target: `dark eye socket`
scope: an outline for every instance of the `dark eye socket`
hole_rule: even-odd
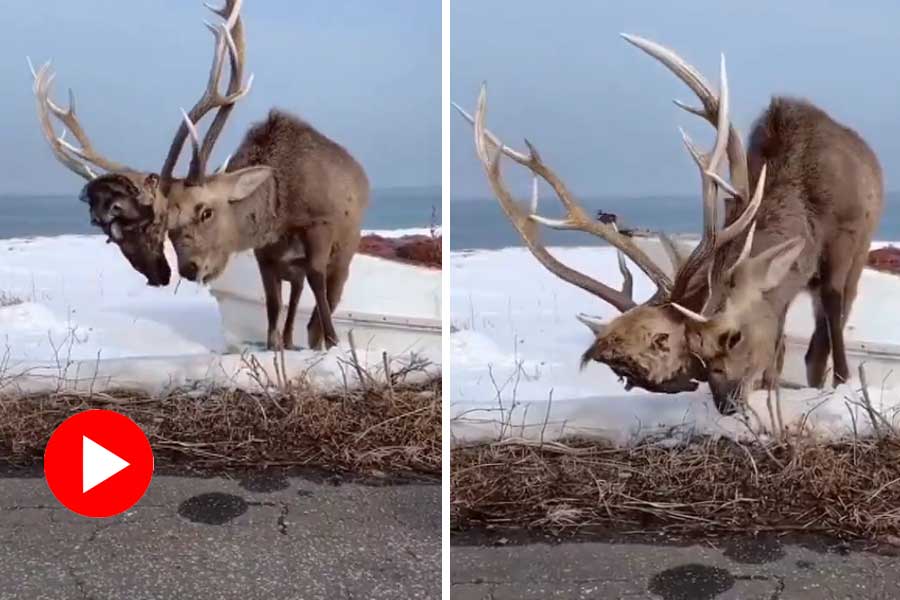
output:
[[[740,330],[733,330],[731,331],[727,331],[721,334],[718,341],[720,348],[731,350],[742,340],[742,334]]]
[[[208,207],[206,207],[201,211],[200,216],[200,221],[202,222],[206,221],[212,217],[213,213],[213,212],[212,208]]]

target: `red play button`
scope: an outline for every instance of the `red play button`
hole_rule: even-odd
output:
[[[68,418],[53,433],[46,447],[44,457],[44,472],[49,488],[59,502],[74,512],[89,517],[109,517],[123,512],[135,504],[144,494],[152,477],[154,462],[150,444],[140,428],[128,417],[109,410],[88,410]]]

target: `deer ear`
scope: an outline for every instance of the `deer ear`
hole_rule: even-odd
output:
[[[159,176],[154,173],[150,173],[143,179],[143,194],[138,194],[138,202],[143,205],[152,205],[154,202],[159,183]]]
[[[159,182],[159,176],[154,173],[150,173],[145,177],[144,181],[144,185],[146,189],[150,191],[154,191],[157,189]]]
[[[224,186],[226,195],[230,202],[237,202],[249,196],[255,191],[275,173],[273,168],[266,166],[252,166],[232,172],[217,175],[216,178],[217,183]]]
[[[752,284],[757,287],[763,292],[770,290],[779,285],[786,276],[804,248],[806,243],[802,237],[795,237],[763,251],[745,261],[739,268],[745,272],[749,272]]]

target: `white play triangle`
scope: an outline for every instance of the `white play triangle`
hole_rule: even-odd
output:
[[[131,464],[87,437],[83,435],[82,480],[82,493],[86,492],[118,473]]]

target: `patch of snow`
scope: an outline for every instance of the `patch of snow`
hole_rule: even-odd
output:
[[[750,439],[764,428],[771,430],[766,391],[755,392],[750,398],[753,434],[739,418],[723,417],[716,411],[705,384],[695,392],[672,395],[651,393],[638,389],[627,391],[608,367],[592,362],[580,370],[580,356],[593,340],[593,334],[574,318],[579,311],[609,319],[618,315],[613,308],[589,294],[558,279],[537,262],[525,248],[507,248],[503,250],[451,252],[450,415],[454,443],[490,440],[502,435],[551,440],[570,434],[597,437],[624,444],[647,435],[707,434]],[[794,430],[802,423],[818,435],[831,438],[852,433],[854,425],[863,434],[872,429],[861,403],[859,383],[855,380],[834,390],[781,390],[783,422]],[[900,278],[867,270],[848,327],[848,341],[900,344],[900,318],[890,309],[900,291]],[[615,286],[622,284],[614,250],[607,247],[551,248],[561,262]],[[900,377],[870,377],[869,393],[875,408],[889,419],[900,421]],[[652,295],[654,285],[635,268],[635,296],[640,302]],[[883,356],[879,373],[888,373],[891,365],[900,365],[900,353]],[[789,322],[789,332],[802,332],[812,323],[799,318]],[[801,304],[792,308],[792,314],[805,315],[809,308]]]
[[[400,228],[402,229],[388,230],[381,230],[377,229],[367,230],[363,230],[362,235],[379,235],[383,237],[400,237],[416,235],[431,235],[432,231],[430,228]],[[441,227],[437,226],[434,229],[434,234],[438,236],[442,235]]]
[[[144,277],[132,269],[116,246],[100,235],[68,235],[0,240],[0,292],[7,306],[0,306],[0,390],[11,385],[29,392],[59,387],[102,389],[124,386],[155,391],[173,385],[198,381],[252,384],[241,354],[228,354],[218,304],[206,287],[182,280],[174,272],[172,284],[162,289],[148,286]],[[327,353],[304,350],[284,353],[288,377],[304,374],[311,383],[328,389],[345,383],[348,353],[337,348]],[[273,382],[275,378],[272,353],[260,352],[254,354]],[[393,231],[374,231],[380,235],[393,236],[429,232],[428,228]],[[376,366],[383,364],[380,352],[370,357],[361,349],[359,361]],[[173,248],[167,243],[166,252],[172,266],[176,264]],[[356,376],[351,373],[348,383],[355,384]],[[402,368],[402,360],[391,368]]]

